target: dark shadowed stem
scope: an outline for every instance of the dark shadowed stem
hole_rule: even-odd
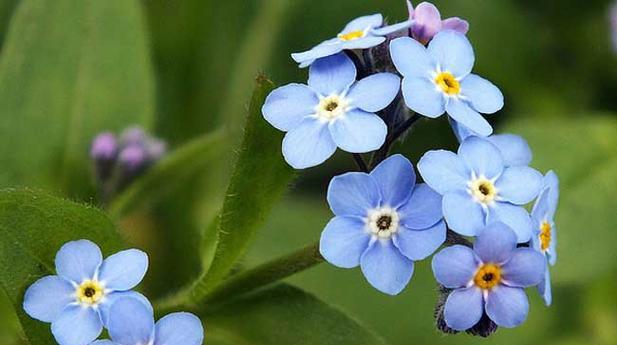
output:
[[[357,153],[352,154],[352,155],[357,166],[360,171],[365,172],[369,172],[368,166],[361,155]]]
[[[446,244],[450,245],[454,245],[458,244],[460,245],[464,245],[468,247],[472,247],[472,243],[464,237],[453,231],[449,229],[447,231]]]
[[[399,125],[388,135],[384,144],[374,155],[371,161],[371,166],[373,168],[386,158],[393,144],[404,134],[411,128],[413,124],[417,122],[422,116],[414,114]]]
[[[355,66],[357,71],[357,79],[359,80],[369,75],[369,71],[368,71],[367,67],[359,56],[352,50],[344,50],[345,54],[351,59]]]

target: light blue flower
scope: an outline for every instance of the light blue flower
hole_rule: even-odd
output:
[[[557,175],[553,171],[549,171],[544,178],[544,187],[537,200],[532,210],[531,215],[533,230],[533,235],[531,239],[532,247],[544,255],[551,266],[555,264],[557,259],[556,246],[557,228],[556,230],[554,219],[559,197],[559,183]],[[544,300],[546,305],[550,305],[552,301],[552,297],[549,267],[547,263],[543,281],[538,286],[538,290]]]
[[[517,248],[517,238],[513,231],[505,224],[497,222],[488,226],[476,240],[472,249],[462,245],[456,245],[443,249],[433,257],[432,268],[436,280],[445,287],[453,290],[447,298],[444,308],[444,320],[450,328],[461,331],[473,327],[481,318],[485,312],[493,322],[502,327],[511,328],[520,325],[527,318],[529,303],[523,288],[537,285],[544,275],[543,256],[531,248]]]
[[[465,35],[451,30],[445,30],[440,32],[432,39],[427,48],[415,40],[408,37],[399,38],[392,41],[390,48],[391,55],[395,66],[403,76],[402,91],[407,106],[412,110],[427,117],[436,118],[447,112],[450,117],[480,135],[487,136],[492,133],[492,127],[479,113],[492,114],[503,108],[503,96],[499,89],[489,81],[471,73],[475,59],[473,49]]]
[[[152,310],[136,299],[128,297],[120,300],[112,305],[108,328],[109,333],[112,340],[98,340],[89,345],[199,345],[203,344],[204,332],[203,327],[199,318],[192,314],[183,312],[170,314],[162,318],[155,324]]]
[[[520,136],[512,134],[497,134],[486,137],[486,139],[496,146],[502,154],[505,166],[526,166],[530,164],[532,160],[532,151],[526,140]],[[459,142],[463,142],[467,138],[471,136],[480,136],[475,133],[462,126],[454,121],[450,121],[451,126]]]
[[[292,58],[303,68],[309,66],[317,59],[337,54],[344,50],[362,49],[366,49],[377,46],[385,41],[387,35],[409,28],[411,25],[411,21],[407,21],[389,26],[383,26],[383,18],[381,13],[357,18],[347,24],[343,30],[334,38],[324,41],[310,50],[305,52],[291,54]]]
[[[290,84],[276,89],[268,96],[262,109],[263,116],[268,122],[279,130],[287,132],[282,145],[283,156],[290,165],[298,170],[321,164],[333,154],[338,147],[345,151],[355,153],[363,153],[376,150],[385,142],[387,127],[383,120],[374,113],[390,105],[398,93],[401,81],[396,75],[389,73],[374,74],[356,82],[356,69],[352,61],[345,54],[341,53],[336,55],[318,60],[310,67],[308,85],[298,84]]]
[[[393,155],[377,166],[370,174],[354,172],[338,176],[332,179],[327,196],[330,207],[335,215],[327,225],[322,234],[320,244],[320,252],[327,261],[336,266],[344,268],[353,268],[360,265],[363,273],[370,284],[382,292],[393,295],[400,293],[410,280],[414,269],[414,261],[422,260],[433,253],[446,239],[446,230],[441,211],[441,197],[425,184],[414,185],[416,178],[411,161],[400,155]]]
[[[59,345],[81,345],[89,343],[99,336],[109,317],[109,308],[118,298],[131,296],[141,301],[145,305],[149,305],[145,297],[131,290],[143,279],[148,267],[148,257],[144,252],[134,249],[119,252],[103,260],[101,252],[97,245],[86,239],[65,243],[56,255],[55,262],[57,275],[43,277],[28,288],[25,294],[23,306],[25,312],[33,318],[51,324],[52,332]]]
[[[497,147],[487,140],[473,135],[466,139],[459,147],[458,154],[443,150],[428,151],[421,159],[418,165],[419,172],[427,184],[437,192],[443,195],[443,211],[446,222],[453,231],[466,236],[477,236],[487,224],[500,220],[514,230],[520,243],[529,241],[532,233],[531,218],[523,206],[532,201],[538,194],[542,185],[542,176],[538,171],[526,166],[514,166],[506,167],[502,154]]]

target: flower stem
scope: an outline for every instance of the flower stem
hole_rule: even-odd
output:
[[[368,166],[364,160],[364,159],[361,154],[354,153],[352,155],[357,166],[360,171],[369,173],[369,169]]]
[[[395,128],[388,136],[385,142],[382,146],[374,155],[371,161],[371,166],[373,168],[386,158],[393,144],[405,133],[420,119],[423,117],[417,114],[414,114],[406,120]]]

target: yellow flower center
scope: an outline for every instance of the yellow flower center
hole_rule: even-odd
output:
[[[98,303],[104,296],[104,289],[99,282],[90,280],[86,280],[77,287],[76,295],[79,303],[90,305],[94,305]]]
[[[501,267],[491,263],[483,264],[477,271],[475,275],[473,280],[475,285],[481,288],[481,289],[488,290],[500,283],[501,279]]]
[[[547,222],[546,221],[541,224],[540,228],[541,232],[540,231],[539,238],[540,242],[542,251],[546,251],[549,247],[551,240],[551,225]]]
[[[485,204],[489,204],[493,202],[497,195],[497,190],[492,181],[487,179],[483,177],[481,177],[472,181],[469,185],[472,196],[479,202]]]
[[[442,91],[448,95],[458,95],[460,92],[460,83],[451,73],[447,72],[441,72],[435,77],[434,82]]]
[[[347,110],[349,103],[345,98],[338,95],[331,95],[322,99],[315,109],[318,117],[319,118],[326,121],[330,121],[335,119],[345,114]]]
[[[354,31],[344,34],[339,34],[338,37],[340,40],[345,41],[350,41],[365,37],[365,32],[362,30],[356,30],[358,31]]]

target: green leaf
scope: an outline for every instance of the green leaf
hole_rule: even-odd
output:
[[[22,299],[26,289],[39,278],[46,275],[55,274],[54,261],[57,250],[68,241],[80,239],[89,239],[100,246],[104,254],[110,254],[121,249],[121,242],[114,225],[103,213],[92,207],[75,203],[30,190],[22,190],[4,189],[0,193],[0,286],[9,298],[18,316],[30,344],[35,345],[44,345],[55,344],[51,336],[49,325],[32,319],[23,312]]]
[[[608,273],[617,266],[617,252],[613,246],[617,241],[617,221],[615,217],[615,196],[617,192],[617,181],[614,176],[617,168],[617,120],[610,116],[587,116],[568,119],[526,120],[516,122],[506,128],[508,132],[520,134],[528,140],[534,155],[532,166],[539,168],[544,172],[550,169],[554,170],[560,178],[560,200],[556,216],[558,261],[555,267],[551,268],[553,283],[583,283],[590,279]]]
[[[212,231],[207,231],[204,237],[205,263],[211,262],[208,254],[212,253],[211,248],[216,242],[216,248],[209,269],[198,281],[193,290],[193,299],[198,300],[202,298],[218,284],[229,272],[245,252],[252,240],[256,231],[263,225],[266,217],[285,191],[295,175],[293,169],[283,160],[280,147],[283,134],[270,126],[261,116],[261,108],[266,96],[273,88],[273,83],[260,76],[253,95],[246,123],[244,136],[227,191],[222,211]]]
[[[119,217],[137,208],[147,202],[156,202],[173,192],[175,188],[201,171],[207,169],[208,165],[214,165],[222,153],[221,146],[225,144],[226,137],[222,131],[207,134],[184,145],[169,154],[119,196],[115,198],[110,208],[110,214]]]
[[[383,340],[361,325],[357,321],[300,289],[287,285],[279,285],[272,288],[255,293],[224,306],[213,314],[204,316],[204,321],[208,328],[208,343],[212,345],[248,345],[293,345],[372,345],[387,344]]]
[[[73,195],[84,196],[84,192],[90,186],[88,152],[90,141],[101,130],[118,130],[133,123],[148,125],[153,115],[154,85],[143,18],[138,0],[23,0],[19,5],[13,17],[0,60],[0,152],[0,186],[24,185],[63,190]]]

